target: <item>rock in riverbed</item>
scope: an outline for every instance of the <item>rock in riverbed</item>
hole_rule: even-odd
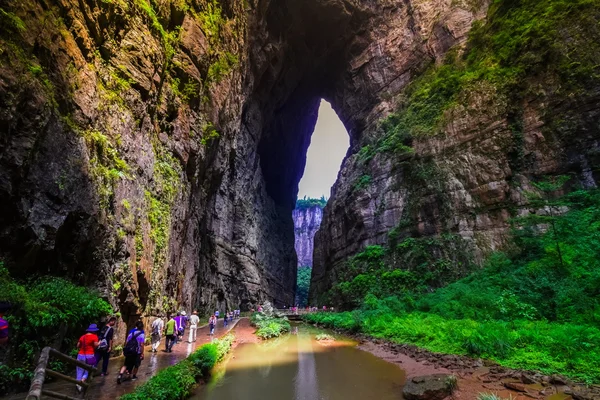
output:
[[[441,374],[433,374],[424,376],[414,377],[408,381],[403,390],[404,399],[409,400],[442,400],[451,394],[456,387],[457,381],[455,375]]]

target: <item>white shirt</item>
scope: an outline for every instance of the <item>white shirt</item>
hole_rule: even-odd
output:
[[[158,332],[159,336],[161,334],[164,326],[164,323],[162,319],[160,318],[159,318],[152,322],[152,333],[157,332]]]
[[[190,318],[190,322],[192,326],[197,326],[200,319],[199,318],[197,315],[192,315]]]

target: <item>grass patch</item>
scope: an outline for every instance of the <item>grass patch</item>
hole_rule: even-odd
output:
[[[230,334],[221,339],[215,340],[211,343],[203,345],[186,359],[161,371],[144,384],[136,388],[135,392],[119,397],[123,400],[179,400],[184,399],[190,396],[196,384],[199,379],[208,377],[212,369],[218,362],[222,360],[229,351],[234,339],[233,335]]]

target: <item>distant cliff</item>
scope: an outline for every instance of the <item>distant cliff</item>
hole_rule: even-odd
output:
[[[312,267],[312,263],[314,244],[314,237],[321,224],[323,213],[323,208],[327,202],[323,199],[305,199],[297,201],[296,206],[293,212],[293,218],[295,230],[295,248],[298,259],[298,267]]]

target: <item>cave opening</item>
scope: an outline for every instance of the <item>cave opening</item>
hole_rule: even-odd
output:
[[[320,226],[323,216],[323,209],[331,193],[331,188],[337,179],[341,166],[350,146],[349,135],[344,125],[330,103],[321,98],[316,124],[310,139],[303,174],[298,187],[298,197],[295,208],[292,213],[294,224],[295,249],[297,257],[297,278],[295,304],[303,307],[307,305],[311,277],[315,235]]]
[[[260,236],[264,244],[257,253],[257,263],[263,267],[267,282],[261,295],[279,305],[292,305],[297,287],[299,265],[295,243],[296,239],[293,214],[298,198],[311,197],[335,197],[335,189],[329,190],[337,179],[341,161],[355,151],[367,121],[366,116],[377,95],[354,79],[352,70],[359,66],[349,62],[367,47],[371,11],[350,2],[317,2],[306,4],[290,0],[270,3],[266,11],[266,25],[269,35],[278,44],[267,48],[260,47],[249,57],[255,73],[254,88],[251,96],[243,108],[242,127],[256,142],[256,156],[261,176],[257,198],[264,216],[259,227]],[[320,115],[330,115],[327,119],[338,126],[344,145],[336,144],[340,139],[319,135],[315,130],[318,124],[319,109],[324,107]],[[327,172],[310,158],[314,155],[329,166]],[[321,187],[310,190],[306,189],[306,184],[320,182]],[[311,239],[311,265],[313,243]]]

